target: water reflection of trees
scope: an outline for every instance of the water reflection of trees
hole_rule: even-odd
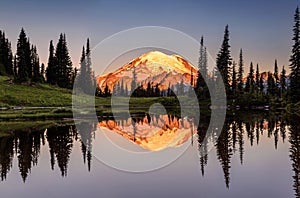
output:
[[[13,160],[16,156],[19,171],[23,181],[25,182],[33,167],[38,165],[38,161],[42,146],[49,146],[51,168],[54,169],[56,163],[60,170],[62,176],[66,176],[70,159],[70,155],[72,151],[74,142],[80,142],[82,148],[83,160],[88,163],[88,170],[90,170],[92,156],[91,155],[91,150],[86,148],[89,146],[83,142],[74,126],[66,125],[56,126],[41,130],[37,130],[27,129],[15,131],[10,131],[10,135],[0,137],[0,165],[1,181],[5,180],[7,176],[13,165]],[[85,139],[85,141],[91,141],[86,139]]]
[[[83,123],[76,128],[72,125],[58,125],[41,130],[26,129],[15,131],[10,131],[10,135],[0,137],[0,166],[1,180],[5,180],[12,168],[14,159],[16,159],[21,177],[25,182],[33,167],[38,165],[40,153],[43,146],[48,146],[50,154],[50,165],[53,170],[56,164],[60,171],[62,176],[66,176],[71,155],[75,142],[80,143],[83,161],[87,166],[90,171],[92,156],[92,140],[94,137],[95,125],[88,123]],[[274,147],[276,150],[279,141],[285,142],[287,139],[290,144],[290,156],[293,173],[293,186],[296,197],[300,197],[300,118],[296,116],[288,116],[280,114],[275,114],[268,113],[264,114],[250,114],[228,115],[221,133],[217,141],[213,144],[216,149],[217,156],[224,173],[225,186],[230,187],[230,180],[231,162],[233,155],[238,155],[241,164],[246,163],[244,162],[245,148],[244,144],[248,142],[252,147],[264,143],[260,141],[262,136],[272,138],[274,142]],[[200,158],[199,161],[202,175],[205,176],[205,168],[208,164],[208,143],[212,140],[207,139],[206,134],[210,120],[210,116],[202,116],[198,129],[198,137],[197,141]],[[117,120],[119,126],[126,125],[126,120]],[[142,122],[144,119],[136,117],[135,122]],[[149,117],[146,122],[152,122],[153,117]],[[168,118],[172,120],[173,116]]]
[[[298,198],[300,197],[300,127],[299,122],[300,124],[300,118],[294,116],[294,117],[290,119],[290,124],[289,122],[290,127],[289,128],[290,132],[289,137],[289,141],[291,145],[290,148],[290,158],[292,162],[292,168],[294,173],[293,178],[294,183],[293,186],[295,192],[295,196]]]
[[[251,146],[258,145],[260,144],[260,138],[266,132],[267,137],[274,139],[274,147],[277,149],[278,142],[281,138],[284,143],[286,136],[286,129],[287,125],[291,124],[291,130],[290,140],[292,149],[291,149],[293,165],[295,172],[300,170],[299,164],[300,158],[299,159],[300,142],[299,133],[300,126],[296,129],[292,130],[292,123],[288,123],[286,116],[280,114],[263,113],[259,114],[237,114],[227,115],[224,126],[218,140],[214,143],[218,159],[223,170],[224,176],[225,184],[229,189],[230,181],[231,160],[233,155],[239,155],[240,163],[244,164],[244,155],[245,151],[244,144],[248,141]],[[207,153],[207,142],[204,131],[208,129],[204,127],[209,125],[209,119],[201,119],[202,123],[200,123],[198,130],[198,137],[201,173],[204,175],[204,169],[208,161],[206,153]],[[295,173],[294,181],[299,192],[299,173]],[[292,131],[298,131],[297,135]],[[300,123],[299,121],[295,121],[295,123]]]

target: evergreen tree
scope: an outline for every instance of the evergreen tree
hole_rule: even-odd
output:
[[[242,49],[240,49],[239,62],[238,76],[237,80],[239,93],[240,92],[243,90],[243,77],[244,67],[243,54]]]
[[[188,92],[189,95],[192,96],[194,88],[194,76],[192,68],[191,69],[191,77],[190,84]]]
[[[200,42],[199,58],[198,63],[197,79],[195,87],[195,91],[197,95],[198,99],[203,98],[208,98],[209,96],[209,91],[205,81],[206,81],[207,77],[207,51],[205,46],[204,45],[203,37],[202,35]]]
[[[292,54],[290,60],[290,68],[291,72],[290,77],[290,95],[292,102],[296,102],[300,101],[300,20],[299,7],[297,7],[295,11],[294,19],[293,36],[293,41],[294,43],[292,49]]]
[[[150,80],[147,84],[146,92],[146,96],[150,97],[152,93],[151,92],[151,85]]]
[[[80,62],[80,72],[78,78],[78,85],[81,89],[81,90],[87,94],[91,95],[94,94],[94,89],[96,85],[94,74],[92,71],[91,66],[91,52],[90,48],[89,39],[87,39],[86,52],[84,47],[83,46],[82,54]]]
[[[278,68],[277,59],[275,59],[274,70],[274,74],[275,82],[278,86],[279,82],[279,77]]]
[[[45,66],[43,62],[41,65],[41,73],[40,74],[42,83],[43,82],[45,82]]]
[[[56,47],[55,56],[55,64],[57,68],[58,73],[57,76],[57,84],[59,87],[68,88],[72,88],[71,80],[72,72],[72,65],[71,58],[70,58],[67,46],[66,38],[65,34],[60,34],[60,37]]]
[[[275,81],[272,73],[270,72],[268,72],[268,76],[267,85],[268,83],[267,92],[268,94],[273,96],[275,93],[276,92],[275,87]]]
[[[191,69],[191,75],[190,86],[193,87],[194,85],[194,76],[192,68]]]
[[[18,74],[17,69],[18,71],[17,64],[17,59],[16,55],[14,55],[13,68],[14,79],[15,78],[17,78]]]
[[[93,93],[96,85],[94,83],[94,78],[95,80],[94,74],[92,70],[91,52],[90,47],[90,42],[88,37],[86,45],[86,66],[87,72],[86,70],[87,74],[87,83],[86,81],[87,85],[88,89],[87,89],[91,95]]]
[[[204,45],[203,37],[202,35],[200,43],[199,60],[198,65],[201,75],[202,73],[202,78],[206,79],[207,75],[207,56],[206,47]]]
[[[17,59],[18,75],[16,80],[20,82],[28,81],[32,76],[31,54],[29,39],[27,37],[25,32],[23,28],[21,30],[17,44],[17,51],[16,56],[17,54]]]
[[[217,56],[216,64],[221,76],[217,76],[217,78],[223,77],[222,78],[226,91],[227,95],[229,93],[231,77],[230,75],[231,73],[231,63],[232,65],[230,51],[229,39],[229,35],[228,24],[225,28],[224,37],[222,45],[220,50]]]
[[[259,81],[259,88],[262,93],[264,93],[264,84],[263,75],[261,75]]]
[[[155,91],[154,96],[159,97],[160,95],[160,93],[159,84],[156,84],[155,89]]]
[[[236,72],[236,64],[233,60],[232,73],[232,92],[234,96],[236,95],[237,87],[237,79],[236,75],[237,77]]]
[[[254,71],[253,64],[251,61],[250,66],[250,70],[247,78],[246,89],[245,87],[246,91],[254,92],[253,91],[255,83],[254,78]]]
[[[80,61],[80,67],[78,79],[78,84],[82,90],[83,91],[87,90],[86,89],[87,74],[87,70],[86,57],[85,47],[83,45],[82,52],[82,53]]]
[[[286,86],[286,71],[284,66],[283,65],[282,71],[280,75],[280,81],[281,93],[284,93],[285,92],[287,87]]]
[[[277,59],[275,59],[274,69],[274,73],[275,85],[274,90],[275,88],[275,94],[277,94],[278,96],[279,88],[279,82],[280,84],[279,77],[278,68]]]
[[[245,92],[249,92],[250,90],[251,85],[249,76],[247,76],[247,78],[245,86]]]
[[[55,64],[54,49],[53,42],[52,40],[50,41],[49,52],[48,65],[46,71],[46,79],[48,83],[53,85],[56,84],[57,84],[57,74],[58,76],[57,69]]]
[[[13,56],[11,48],[11,44],[7,38],[5,37],[5,33],[0,30],[0,75],[13,75]]]
[[[32,80],[35,82],[40,82],[41,80],[40,71],[40,67],[39,58],[37,52],[36,46],[32,46],[31,49],[31,66],[32,64],[33,75]]]
[[[260,78],[259,66],[257,63],[256,72],[256,76],[255,77],[256,83],[255,83],[257,91],[258,93],[259,89],[261,92],[262,90],[260,90]]]
[[[134,65],[133,68],[132,76],[131,89],[131,95],[137,87],[137,78],[136,69]]]

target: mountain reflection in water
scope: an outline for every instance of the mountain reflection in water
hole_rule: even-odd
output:
[[[97,123],[93,124],[89,123],[83,123],[90,131],[86,137],[81,137],[73,123],[55,123],[42,127],[22,127],[18,128],[14,127],[8,127],[8,125],[18,125],[13,123],[1,123],[0,130],[0,172],[2,182],[6,182],[7,177],[14,177],[16,174],[9,174],[13,167],[18,168],[19,174],[24,182],[39,165],[39,161],[41,157],[41,149],[49,153],[49,163],[52,170],[57,167],[63,177],[68,176],[68,169],[72,152],[74,151],[75,145],[79,145],[83,161],[86,165],[87,170],[91,171],[92,163],[97,163],[93,160],[92,153],[92,145],[95,138],[97,127],[107,128],[112,132],[117,133],[120,138],[124,137],[131,142],[149,150],[157,151],[169,147],[176,147],[187,141],[192,141],[191,137],[195,134],[193,148],[197,147],[199,154],[199,170],[204,176],[206,169],[211,165],[208,163],[213,154],[205,155],[207,149],[207,141],[205,138],[205,134],[210,118],[208,117],[201,117],[201,121],[198,129],[194,129],[195,125],[191,119],[164,115],[156,116],[147,116],[129,118],[122,120],[101,120]],[[278,150],[282,149],[282,145],[287,145],[289,148],[290,167],[281,167],[286,170],[291,170],[292,178],[293,183],[291,187],[294,191],[295,197],[300,197],[300,118],[296,116],[266,113],[256,114],[227,116],[222,132],[218,139],[214,144],[218,161],[222,169],[225,184],[229,189],[231,181],[238,178],[231,177],[234,167],[233,162],[238,160],[241,166],[247,166],[250,162],[246,160],[247,156],[253,156],[253,150],[249,148],[259,148],[262,153],[269,145],[271,140],[273,149],[268,151],[267,155],[275,155]],[[132,120],[136,121],[134,126],[131,125]],[[25,121],[22,125],[26,126]]]
[[[122,136],[135,144],[136,144],[147,150],[153,151],[157,151],[162,150],[168,147],[175,147],[180,146],[191,138],[198,131],[194,128],[194,124],[192,119],[186,117],[184,118],[178,118],[174,116],[168,115],[147,115],[143,117],[131,118],[120,120],[103,120],[97,125],[101,128],[105,128]]]

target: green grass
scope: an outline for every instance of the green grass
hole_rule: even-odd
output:
[[[72,111],[72,90],[60,88],[56,86],[52,86],[47,84],[32,84],[34,85],[10,83],[10,77],[0,76],[0,107],[4,107],[8,110],[0,110],[0,120],[27,119],[71,118],[73,116]],[[130,113],[147,113],[149,108],[152,104],[159,103],[165,106],[169,113],[177,114],[180,107],[180,105],[175,97],[147,97],[143,98],[130,98]],[[95,97],[95,103],[97,115],[111,115],[111,98],[103,98]],[[117,97],[117,103],[118,107],[116,112],[123,113],[126,105],[123,97]],[[189,111],[189,108],[193,106],[195,102],[192,102],[189,97],[180,97],[187,107],[183,108]],[[82,105],[91,104],[89,102],[90,97],[80,96],[78,100]],[[201,106],[207,107],[210,101],[203,101]],[[22,110],[15,110],[14,107],[22,107]],[[29,107],[49,107],[47,108],[31,108]],[[87,108],[87,112],[91,111]]]
[[[31,86],[23,84],[13,84],[9,83],[9,77],[0,76],[0,106],[4,107],[19,106],[25,106],[29,107],[36,106],[71,106],[72,95],[71,90],[63,89],[55,86],[51,86],[47,84],[36,84]]]
[[[72,105],[72,90],[60,88],[56,86],[52,86],[47,84],[35,84],[31,85],[10,83],[9,81],[9,77],[5,76],[0,76],[0,107],[13,107],[17,106],[26,107],[67,107]],[[106,98],[96,98],[95,101],[96,105],[110,105],[110,99]]]

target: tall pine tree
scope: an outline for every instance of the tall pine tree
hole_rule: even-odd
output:
[[[268,72],[267,86],[268,84],[267,91],[268,95],[274,96],[274,95],[276,91],[275,81],[272,73],[270,72]]]
[[[132,75],[131,90],[131,94],[135,92],[134,91],[137,87],[137,78],[136,69],[134,65],[133,67]]]
[[[33,80],[35,82],[41,82],[40,68],[39,58],[37,53],[37,49],[36,46],[32,46],[31,49],[31,62],[33,73],[32,81]]]
[[[244,83],[243,81],[244,65],[243,57],[243,53],[242,49],[240,49],[239,62],[238,76],[237,79],[238,88],[239,92],[242,92]]]
[[[43,82],[44,84],[45,80],[45,66],[43,62],[41,65],[41,73],[40,74],[41,78],[41,82]]]
[[[49,49],[49,54],[48,63],[46,71],[46,79],[48,83],[53,84],[51,85],[57,84],[57,69],[55,63],[55,61],[53,41],[51,39]]]
[[[245,88],[247,92],[253,92],[254,90],[255,81],[254,80],[254,71],[253,64],[251,61],[250,65],[250,69],[247,79],[246,88]]]
[[[202,35],[200,42],[199,58],[198,63],[197,82],[196,80],[195,90],[198,97],[198,99],[202,99],[210,97],[209,96],[209,91],[206,83],[207,75],[207,51],[205,45],[204,47],[204,42],[203,37]]]
[[[84,93],[91,95],[94,94],[95,90],[94,89],[94,82],[95,82],[93,73],[91,67],[91,54],[89,40],[88,38],[87,41],[86,52],[84,47],[83,46],[82,54],[80,62],[80,71],[78,77],[78,85]]]
[[[300,20],[299,7],[297,7],[295,11],[294,18],[293,37],[293,41],[294,43],[292,49],[292,54],[290,58],[290,68],[291,72],[290,77],[290,95],[292,102],[296,102],[300,101]]]
[[[275,59],[274,70],[274,76],[275,88],[274,86],[275,93],[278,97],[279,94],[279,86],[280,82],[279,79],[279,75],[278,68],[277,59]]]
[[[204,46],[204,42],[203,37],[202,35],[200,43],[199,60],[198,65],[200,72],[202,76],[203,79],[204,77],[204,81],[207,77],[207,56],[206,47]]]
[[[229,41],[229,34],[228,25],[226,25],[225,29],[223,42],[219,52],[217,56],[216,65],[221,75],[222,76],[217,76],[217,78],[222,78],[226,90],[227,96],[228,94],[230,89],[231,73],[231,64],[232,66]],[[221,79],[216,79],[219,80]]]
[[[236,75],[237,77],[236,72],[236,65],[235,61],[233,61],[232,72],[232,92],[233,96],[236,96],[237,88],[237,79]]]
[[[83,91],[87,90],[86,89],[87,70],[87,65],[85,48],[83,45],[82,52],[82,53],[80,61],[80,66],[78,78],[78,85],[81,89]]]
[[[93,76],[92,65],[91,57],[90,42],[88,37],[86,47],[86,56],[87,72],[89,77],[88,82],[89,80],[88,84],[92,87],[93,86],[94,74]]]
[[[18,75],[17,74],[16,79],[19,83],[20,82],[28,81],[32,76],[31,54],[29,39],[27,37],[25,32],[23,28],[21,30],[17,44],[16,61],[17,61]]]
[[[72,65],[71,58],[70,58],[67,46],[66,38],[65,34],[60,34],[60,37],[56,47],[55,58],[55,64],[57,68],[58,73],[57,74],[57,84],[59,87],[68,88],[72,88],[72,70],[73,72]]]
[[[13,74],[13,56],[11,48],[11,44],[7,38],[5,37],[5,33],[0,30],[0,75],[8,75],[12,76]]]
[[[262,93],[265,93],[265,89],[263,75],[261,75],[259,81],[259,88]]]
[[[286,84],[286,71],[284,66],[283,65],[282,71],[280,75],[280,81],[281,95],[282,97],[282,93],[284,93],[285,92],[287,87]]]
[[[255,87],[257,92],[261,91],[260,88],[260,78],[259,65],[257,64],[256,70],[255,83]]]

